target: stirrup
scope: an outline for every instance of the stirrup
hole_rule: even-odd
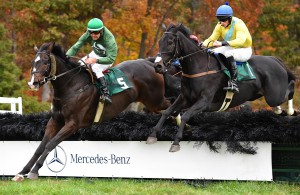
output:
[[[223,88],[223,90],[228,91],[232,91],[234,93],[239,93],[239,89],[236,83],[235,83],[231,81],[231,83],[230,81],[228,86]]]
[[[101,95],[99,101],[100,99],[100,102],[112,104],[112,102],[111,98],[105,95]]]

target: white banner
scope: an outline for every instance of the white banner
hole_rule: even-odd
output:
[[[271,143],[256,142],[257,154],[253,155],[226,152],[226,147],[224,142],[219,142],[222,146],[219,153],[211,152],[206,144],[199,146],[194,142],[181,142],[181,151],[173,153],[168,152],[172,142],[162,141],[152,145],[148,145],[144,142],[132,141],[64,141],[49,154],[43,166],[39,172],[39,176],[61,176],[84,177],[105,177],[142,178],[163,178],[186,179],[228,180],[249,180],[272,181]],[[0,153],[1,159],[0,174],[11,176],[17,174],[29,160],[34,153],[40,142],[38,141],[5,141],[0,143]]]

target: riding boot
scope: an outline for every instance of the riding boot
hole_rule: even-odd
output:
[[[101,77],[97,79],[100,81],[101,87],[101,92],[102,92],[105,103],[110,103],[111,105],[112,101],[110,98],[110,96],[107,86],[107,84],[104,77]]]
[[[228,83],[228,87],[227,87],[222,88],[227,91],[231,91],[235,93],[239,93],[239,89],[237,83],[237,72],[236,63],[233,57],[232,56],[227,58],[228,61],[230,66],[230,70],[229,71],[231,76],[231,80]]]

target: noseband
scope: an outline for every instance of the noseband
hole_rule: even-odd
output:
[[[46,52],[37,52],[35,59],[40,56],[38,55],[41,54],[45,54],[47,55],[49,59],[46,65],[47,65],[47,69],[43,71],[31,71],[31,75],[38,74],[36,73],[40,73],[44,76],[44,80],[40,81],[39,80],[39,85],[43,85],[43,84],[48,82],[50,80],[55,80],[56,78],[55,73],[56,75],[56,61],[54,56]],[[33,66],[31,69],[33,70]]]

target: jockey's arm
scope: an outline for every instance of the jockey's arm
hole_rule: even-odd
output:
[[[106,48],[106,53],[108,54],[104,57],[100,57],[98,60],[97,58],[97,63],[102,64],[113,64],[117,56],[118,48],[116,43],[114,42],[112,43],[111,43],[109,47]]]
[[[84,33],[78,40],[66,53],[67,56],[75,56],[77,53],[86,42],[86,37],[85,39],[86,35]]]
[[[206,39],[203,43],[203,46],[208,47],[214,46],[213,45],[214,41],[217,41],[221,35],[222,29],[221,31],[221,26],[218,24],[217,24],[213,32],[210,37]]]

